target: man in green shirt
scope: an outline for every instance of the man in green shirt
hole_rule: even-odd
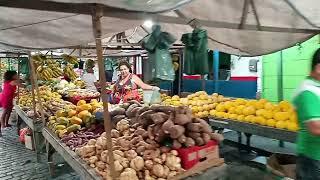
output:
[[[310,75],[301,85],[297,90],[294,96],[293,102],[296,109],[298,115],[299,125],[300,129],[298,133],[297,146],[297,152],[298,156],[297,163],[297,180],[320,180],[320,48],[315,53],[312,62],[311,71]]]

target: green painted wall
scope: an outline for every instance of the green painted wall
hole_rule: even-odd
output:
[[[304,78],[309,74],[310,68],[310,64],[313,54],[317,48],[320,48],[320,35],[317,35],[305,42],[293,47],[271,54],[263,56],[263,71],[262,76],[263,84],[262,97],[267,99],[273,102],[281,101],[281,95],[284,100],[291,100],[292,94],[293,92]],[[282,65],[281,62],[281,57],[282,59]]]

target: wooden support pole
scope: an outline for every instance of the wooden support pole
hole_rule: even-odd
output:
[[[17,72],[19,83],[20,81],[20,54],[18,54],[18,63]],[[19,102],[20,94],[20,86],[18,86],[17,89],[17,102]]]
[[[39,109],[41,117],[41,119],[43,123],[44,126],[46,122],[44,115],[44,112],[40,96],[40,93],[39,88],[37,82],[37,77],[35,71],[34,63],[33,63],[31,54],[29,51],[29,64],[31,76],[30,79],[31,79],[32,91],[33,100],[34,106],[34,112],[36,115],[35,101],[35,97],[34,90],[36,91],[37,97],[37,101],[39,104]],[[35,121],[37,120],[35,119],[34,119]]]
[[[99,75],[101,90],[101,97],[103,104],[104,112],[103,110],[104,122],[104,126],[107,138],[107,147],[109,159],[110,171],[112,179],[116,179],[118,176],[116,173],[114,163],[114,158],[112,149],[111,128],[111,118],[108,109],[108,103],[106,89],[106,85],[105,68],[104,64],[102,51],[101,30],[101,18],[103,15],[102,10],[100,6],[96,6],[94,13],[92,16],[93,31],[95,39],[96,45],[97,56],[99,71]]]

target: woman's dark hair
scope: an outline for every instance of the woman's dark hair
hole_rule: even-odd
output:
[[[5,72],[4,75],[4,81],[8,81],[12,80],[15,75],[17,75],[17,72],[15,71],[11,71],[9,70]]]
[[[118,65],[118,69],[120,69],[120,67],[124,65],[125,66],[128,68],[130,73],[132,73],[131,65],[126,61],[120,61]]]
[[[311,70],[314,70],[316,66],[316,65],[320,64],[320,47],[319,50],[318,48],[314,54],[311,65]]]

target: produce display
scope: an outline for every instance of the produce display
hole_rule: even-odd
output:
[[[95,123],[95,119],[93,115],[92,114],[96,109],[102,107],[102,104],[100,103],[95,99],[93,99],[90,103],[86,103],[84,100],[80,100],[76,106],[71,107],[67,108],[57,111],[56,115],[49,118],[49,122],[47,122],[47,126],[61,138],[62,137],[66,134],[68,134],[72,132],[75,132],[81,129],[81,127],[87,127],[87,128],[91,127],[91,125]]]
[[[42,108],[43,108],[45,117],[47,118],[57,113],[57,111],[61,110],[65,108],[71,108],[75,106],[71,103],[67,101],[65,101],[61,99],[61,95],[55,92],[52,92],[51,88],[47,86],[41,86],[40,88],[39,86],[39,91]],[[31,92],[25,89],[21,89],[20,92],[18,104],[23,111],[25,111],[28,117],[32,117],[37,116],[35,117],[40,117],[40,107],[38,101],[37,95],[36,95],[35,99],[36,103],[36,112],[33,111],[32,94]],[[35,90],[35,94],[38,94],[36,92]]]
[[[190,106],[188,107],[192,109],[192,114],[197,117],[204,118],[208,117],[209,115],[210,110],[215,109],[216,106],[221,102],[229,101],[230,99],[216,93],[209,95],[204,91],[200,91],[193,94],[188,95],[186,98],[180,98],[180,97],[176,95],[171,97],[164,94],[161,95],[162,100],[164,105],[179,106]]]
[[[63,95],[67,95],[69,90],[80,89],[84,88],[85,86],[84,82],[81,80],[77,80],[73,82],[69,82],[65,80],[62,80],[54,86],[54,88],[59,94]]]
[[[100,96],[100,93],[96,91],[92,90],[84,89],[71,89],[73,90],[68,90],[66,96],[72,98],[80,99],[97,98]]]
[[[73,81],[76,80],[76,79],[78,76],[74,70],[73,71],[74,64],[68,64],[64,67],[63,72],[64,74]]]
[[[239,98],[231,101],[219,103],[215,108],[215,109],[210,111],[211,117],[224,118],[244,122],[251,123],[282,129],[286,129],[292,131],[296,131],[299,129],[297,119],[297,115],[293,107],[290,103],[286,101],[282,101],[278,104],[273,104],[264,99],[256,100],[247,100]]]

